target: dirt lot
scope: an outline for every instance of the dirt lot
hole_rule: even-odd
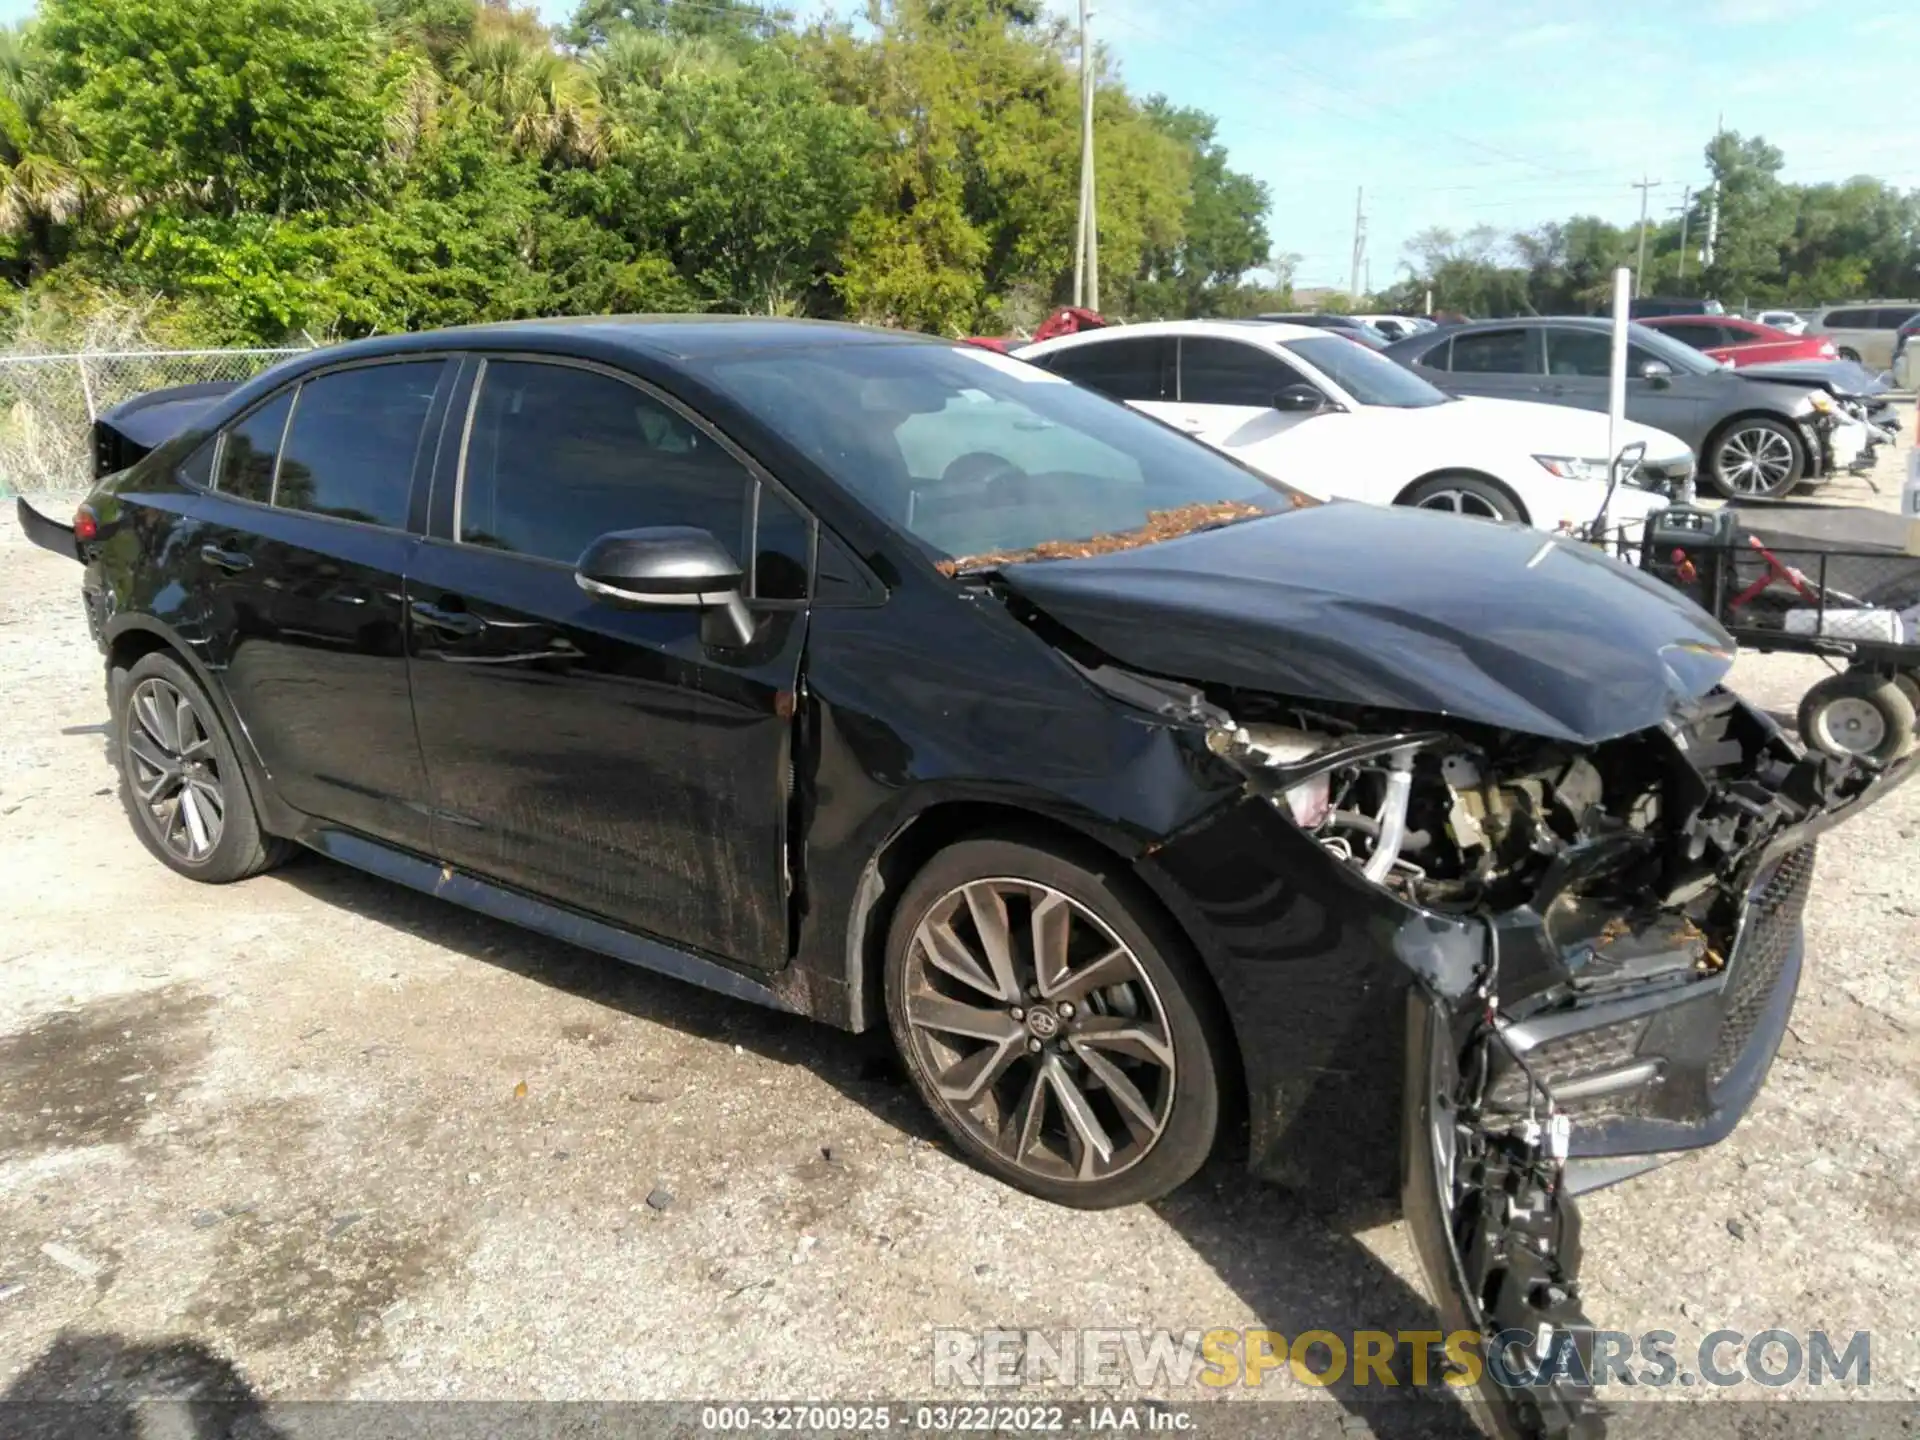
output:
[[[932,1327],[1422,1328],[1434,1322],[1402,1224],[1344,1225],[1220,1166],[1165,1204],[1090,1217],[1052,1208],[986,1180],[952,1157],[875,1045],[629,970],[309,857],[238,888],[206,889],[171,876],[140,849],[118,804],[103,744],[104,701],[71,567],[24,544],[9,513],[0,524],[0,665],[10,740],[0,758],[0,1386],[14,1397],[123,1391],[186,1375],[269,1398],[927,1397]],[[1810,964],[1790,1036],[1762,1099],[1731,1141],[1587,1203],[1587,1309],[1617,1329],[1678,1331],[1684,1348],[1710,1329],[1872,1331],[1872,1393],[1909,1402],[1920,1392],[1912,1303],[1920,1291],[1920,1002],[1911,971],[1920,942],[1920,784],[1825,842],[1808,921]],[[1736,680],[1764,703],[1789,713],[1818,666],[1747,657]],[[1339,1389],[1312,1413],[1341,1431],[1433,1432],[1370,1414]],[[1238,1396],[1326,1399],[1329,1392],[1271,1386]],[[1873,503],[1856,481],[1836,493]]]

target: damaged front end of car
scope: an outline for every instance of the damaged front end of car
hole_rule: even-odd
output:
[[[1591,1327],[1581,1307],[1579,1193],[1626,1178],[1727,1134],[1760,1088],[1787,1023],[1801,968],[1800,916],[1810,888],[1817,834],[1906,775],[1803,754],[1770,720],[1723,689],[1677,705],[1664,724],[1592,745],[1452,723],[1426,726],[1346,707],[1235,693],[1208,714],[1207,746],[1333,861],[1377,893],[1379,931],[1416,977],[1407,994],[1401,1157],[1401,1200],[1449,1330],[1480,1334],[1484,1366],[1477,1385],[1498,1434],[1550,1436],[1600,1434],[1591,1398]]]
[[[1112,698],[1180,737],[1213,804],[1147,849],[1137,871],[1179,915],[1214,972],[1246,1072],[1251,1160],[1260,1173],[1341,1208],[1388,1185],[1395,1150],[1400,1198],[1449,1330],[1481,1335],[1484,1364],[1474,1386],[1505,1436],[1597,1434],[1587,1370],[1592,1333],[1581,1307],[1578,1196],[1725,1137],[1750,1105],[1779,1047],[1800,977],[1801,925],[1819,833],[1909,777],[1912,761],[1886,766],[1808,755],[1771,720],[1724,688],[1734,646],[1709,616],[1669,589],[1578,544],[1440,515],[1332,504],[1111,555],[1004,568],[993,582],[1015,614]]]

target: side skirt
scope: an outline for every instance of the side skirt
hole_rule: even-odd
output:
[[[330,828],[315,828],[297,837],[306,845],[325,856],[380,877],[568,943],[738,999],[794,1015],[806,1012],[791,998],[728,967],[654,939],[642,936],[353,834]]]

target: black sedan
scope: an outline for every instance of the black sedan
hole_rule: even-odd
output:
[[[1700,478],[1720,495],[1740,502],[1783,499],[1801,484],[1823,479],[1851,464],[1865,447],[1866,434],[1824,389],[1800,383],[1749,378],[1648,327],[1634,325],[1628,346],[1626,412],[1629,418],[1680,437],[1696,450]],[[1390,345],[1385,353],[1451,393],[1563,405],[1605,412],[1608,405],[1612,323],[1588,317],[1523,317],[1475,323],[1417,335]]]
[[[299,358],[220,398],[92,493],[69,529],[21,507],[34,538],[83,562],[86,609],[104,657],[124,806],[145,847],[181,875],[217,883],[259,874],[298,846],[681,979],[857,1031],[886,1026],[930,1109],[977,1165],[1034,1194],[1081,1207],[1144,1201],[1187,1180],[1240,1113],[1258,1169],[1328,1195],[1398,1185],[1448,1325],[1485,1338],[1483,1389],[1511,1434],[1555,1432],[1588,1402],[1567,1350],[1583,1342],[1576,1195],[1727,1135],[1761,1085],[1794,1003],[1816,834],[1905,775],[1899,767],[1813,759],[1720,684],[1732,658],[1725,634],[1677,594],[1573,541],[1437,513],[1310,502],[1122,406],[1004,355],[900,334],[797,322],[554,322],[377,339]]]

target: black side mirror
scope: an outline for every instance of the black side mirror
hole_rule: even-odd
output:
[[[1662,360],[1650,358],[1644,361],[1639,368],[1638,376],[1656,388],[1666,388],[1671,382],[1674,372],[1670,364]]]
[[[708,530],[690,527],[654,527],[608,533],[591,542],[575,566],[576,584],[600,602],[635,608],[691,607],[719,611],[741,645],[751,642],[755,626],[740,592],[741,566]]]
[[[1326,399],[1315,387],[1305,384],[1295,384],[1284,388],[1275,396],[1274,407],[1282,412],[1299,413],[1310,413],[1326,408]]]

